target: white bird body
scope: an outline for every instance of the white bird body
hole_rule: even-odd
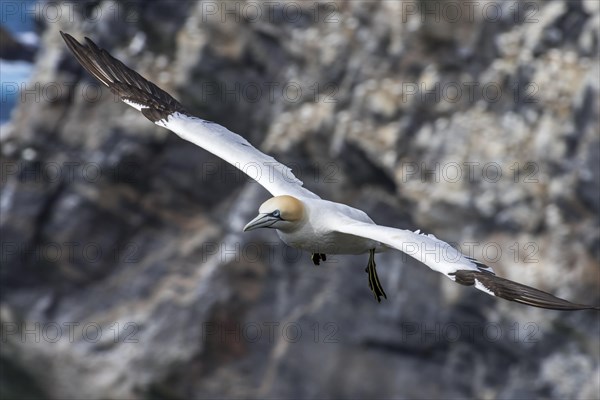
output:
[[[352,254],[356,255],[368,253],[372,249],[381,252],[394,248],[403,252],[422,262],[437,271],[442,273],[454,281],[454,275],[450,275],[460,269],[466,269],[476,271],[482,271],[480,267],[453,247],[431,235],[378,225],[363,211],[344,204],[321,199],[306,199],[300,199],[304,205],[307,215],[301,223],[297,225],[297,229],[289,231],[277,230],[279,237],[290,246],[314,253],[337,254]],[[482,269],[494,273],[489,266]]]
[[[126,66],[86,38],[86,47],[69,35],[61,32],[66,44],[84,68],[118,95],[122,101],[138,110],[151,121],[174,132],[182,138],[203,148],[233,165],[254,179],[274,196],[260,206],[258,216],[247,224],[244,231],[259,228],[275,228],[282,241],[291,246],[313,253],[313,262],[318,265],[320,260],[325,261],[326,254],[370,254],[367,270],[369,277],[369,286],[379,302],[381,296],[386,297],[376,273],[374,253],[394,248],[405,253],[460,284],[473,286],[487,294],[538,307],[562,310],[599,309],[599,307],[572,303],[542,291],[496,276],[491,268],[461,253],[455,248],[431,235],[378,225],[365,212],[346,205],[322,199],[302,186],[302,182],[293,175],[291,169],[253,147],[247,140],[222,126],[191,115],[173,97]]]

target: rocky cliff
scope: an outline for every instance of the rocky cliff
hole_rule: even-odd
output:
[[[2,397],[95,398],[508,398],[600,398],[600,322],[598,313],[546,311],[498,300],[471,288],[460,287],[406,256],[390,252],[378,257],[378,270],[389,299],[377,305],[367,287],[366,256],[333,256],[315,268],[308,255],[283,246],[273,231],[240,232],[269,194],[232,167],[152,123],[105,91],[79,66],[60,38],[59,30],[90,38],[170,93],[199,116],[224,125],[291,167],[306,187],[327,198],[362,208],[379,224],[431,232],[494,267],[498,274],[581,303],[600,304],[600,144],[598,107],[600,7],[596,1],[457,2],[280,2],[92,1],[42,4],[37,7],[41,38],[34,74],[8,124],[2,126],[1,262]]]

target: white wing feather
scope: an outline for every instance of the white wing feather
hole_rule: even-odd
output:
[[[154,122],[172,131],[182,138],[208,151],[241,170],[268,190],[273,196],[288,195],[303,198],[319,198],[316,194],[302,187],[302,181],[295,177],[290,168],[280,163],[272,157],[263,153],[251,145],[247,140],[218,124],[195,117],[177,112],[170,115],[165,119]]]
[[[454,281],[454,274],[459,270],[483,271],[493,273],[491,268],[477,262],[459,251],[447,243],[430,234],[425,234],[418,231],[414,232],[375,224],[364,223],[347,218],[343,223],[339,223],[335,230],[343,233],[374,240],[401,251],[426,265],[430,268],[445,275]]]

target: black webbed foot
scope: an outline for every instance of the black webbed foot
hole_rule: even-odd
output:
[[[370,290],[372,291],[376,299],[380,304],[382,296],[386,299],[388,299],[379,280],[378,275],[376,269],[376,264],[374,258],[375,249],[371,249],[368,264],[365,270],[368,274],[368,281]]]
[[[326,261],[326,254],[320,253],[312,253],[311,258],[312,261],[315,266],[316,266],[320,265],[320,261]]]

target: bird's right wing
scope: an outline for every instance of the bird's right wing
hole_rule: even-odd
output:
[[[496,276],[491,268],[463,254],[449,244],[432,235],[373,224],[357,221],[349,217],[339,216],[340,221],[336,226],[336,231],[343,233],[374,240],[401,251],[416,259],[434,270],[442,273],[452,280],[463,285],[472,286],[490,295],[499,297],[512,301],[537,307],[558,310],[572,310],[593,309],[600,310],[600,307],[572,303],[540,290]]]
[[[302,182],[294,176],[290,168],[252,146],[247,140],[218,124],[193,116],[187,112],[181,104],[167,93],[113,57],[106,50],[100,49],[91,39],[85,38],[87,45],[82,45],[70,35],[60,32],[69,48],[83,67],[118,96],[125,103],[142,112],[144,116],[156,124],[172,131],[182,138],[195,144],[210,152],[239,169],[258,182],[274,196],[285,195],[308,198],[320,198],[315,194],[302,187]]]

